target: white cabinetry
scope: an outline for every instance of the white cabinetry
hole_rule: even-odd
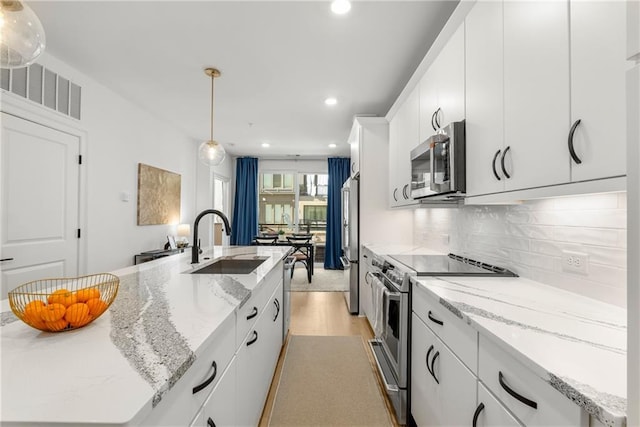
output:
[[[355,125],[354,122],[348,141],[350,145],[350,174],[351,178],[355,178],[360,171],[360,156],[359,152],[360,146],[360,125]]]
[[[411,402],[412,414],[418,426],[442,426],[446,425],[457,426],[468,425],[476,406],[476,378],[444,344],[425,324],[414,312],[412,316],[412,360],[411,364],[412,374]]]
[[[371,272],[373,268],[371,262],[373,254],[369,249],[363,247],[362,252],[362,259],[360,263],[360,312],[366,316],[369,322],[369,324],[373,326],[375,322],[372,300],[372,291]]]
[[[419,126],[419,90],[415,89],[408,97],[392,119],[390,123],[389,146],[389,204],[392,208],[419,204],[411,198],[411,174],[410,151],[420,143]]]
[[[259,317],[241,344],[236,356],[237,360],[236,423],[241,426],[251,426],[258,425],[273,376],[282,344],[282,318],[283,314],[281,310],[282,298],[282,282],[272,294]]]
[[[626,123],[625,92],[626,54],[625,42],[626,2],[572,1],[570,5],[571,28],[571,121],[572,125],[577,123],[573,137],[573,144],[576,158],[580,160],[579,164],[573,159],[571,163],[571,181],[578,181],[626,175]]]
[[[206,401],[203,407],[191,424],[192,427],[230,427],[237,426],[236,415],[236,407],[237,403],[236,394],[236,359],[235,357]]]
[[[466,18],[466,81],[467,195],[472,196],[624,176],[626,172],[625,161],[624,44],[626,11],[623,2],[538,1],[500,2],[478,1]]]
[[[521,425],[507,410],[486,388],[481,382],[478,385],[478,405],[475,410],[472,425],[475,427],[520,427]]]
[[[465,81],[465,49],[464,26],[462,25],[456,31],[424,75],[419,84],[420,102],[419,142],[424,141],[438,129],[454,121],[462,121],[465,117],[465,97],[464,93]]]

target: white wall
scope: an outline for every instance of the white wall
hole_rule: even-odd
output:
[[[626,307],[626,273],[627,269],[626,238],[626,192],[535,200],[518,205],[498,206],[466,206],[459,208],[445,208],[417,209],[414,213],[414,243],[426,246],[439,251],[463,254],[472,258],[508,268],[523,277],[561,288],[622,307]],[[585,275],[563,272],[561,266],[562,250],[580,251],[589,254],[589,272]]]
[[[82,225],[86,246],[86,261],[82,272],[90,273],[113,270],[132,264],[134,254],[147,250],[161,248],[166,241],[166,235],[176,233],[176,225],[137,226],[137,172],[139,162],[181,174],[181,222],[192,223],[196,213],[196,194],[206,193],[209,180],[202,182],[201,166],[197,166],[197,147],[200,141],[194,141],[182,131],[161,118],[153,115],[49,54],[45,54],[38,62],[82,87],[82,102],[81,119],[77,124],[87,133],[86,150],[83,154],[86,169],[85,196],[86,223]],[[126,202],[121,201],[121,192],[130,193],[130,200]],[[231,160],[227,160],[224,170],[230,169]]]

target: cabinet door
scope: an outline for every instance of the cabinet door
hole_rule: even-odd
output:
[[[355,176],[359,173],[360,167],[360,156],[359,152],[360,148],[361,131],[361,127],[358,123],[354,121],[352,129],[349,137],[350,151],[350,174],[351,178],[355,178]]]
[[[566,1],[545,1],[528,1],[504,2],[504,111],[505,123],[506,167],[511,178],[506,180],[506,190],[512,190],[570,182],[569,154],[567,148],[568,127],[570,122],[569,107],[569,37],[568,6]]]
[[[507,410],[485,387],[480,381],[478,384],[478,405],[474,414],[475,422],[469,423],[476,427],[520,427],[521,425]]]
[[[400,129],[402,124],[401,122],[400,109],[389,122],[389,144],[388,159],[389,163],[388,190],[388,204],[390,207],[394,207],[398,206],[398,188],[399,174],[398,169],[401,152],[400,143]]]
[[[466,151],[467,195],[471,196],[504,191],[504,183],[506,178],[500,169],[500,161],[503,150],[504,109],[503,98],[503,7],[502,2],[492,1],[478,1],[467,16],[465,21],[466,47]]]
[[[424,141],[436,132],[437,128],[434,116],[438,108],[437,71],[437,58],[425,73],[419,83],[419,143]]]
[[[280,284],[264,308],[260,317],[241,345],[236,356],[237,360],[236,421],[238,426],[249,426],[258,425],[270,386],[277,362],[282,344],[282,282]]]
[[[580,119],[580,124],[576,127],[573,139],[574,151],[581,163],[571,162],[571,180],[577,181],[626,175],[626,131],[625,110],[626,100],[625,83],[626,61],[626,2],[582,1],[571,1],[571,124]]]
[[[360,306],[371,326],[373,325],[372,289],[371,284],[371,272],[372,268],[371,261],[372,253],[366,249],[362,249],[362,258],[360,264]]]
[[[411,170],[410,151],[419,144],[419,91],[417,87],[405,102],[398,113],[400,115],[399,142],[400,142],[396,168],[397,191],[396,196],[397,199],[396,206],[406,206],[418,203],[411,198]]]
[[[411,412],[418,426],[456,426],[469,425],[476,408],[476,378],[415,314],[412,314],[411,389]]]
[[[202,419],[195,425],[206,427],[223,427],[228,426],[230,427],[238,425],[236,421],[236,364],[234,358],[232,362],[203,406],[202,415]]]
[[[438,119],[442,128],[452,122],[464,120],[465,114],[465,29],[463,24],[456,31],[438,56],[437,60],[436,73],[438,104],[440,111]]]

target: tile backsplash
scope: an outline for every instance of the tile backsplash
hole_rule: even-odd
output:
[[[511,269],[520,276],[626,308],[626,256],[626,193],[603,194],[524,201],[517,205],[464,206],[457,208],[421,208],[414,211],[414,243],[439,251],[456,253]],[[564,250],[586,253],[588,257],[588,270],[585,274],[563,271],[562,263]]]

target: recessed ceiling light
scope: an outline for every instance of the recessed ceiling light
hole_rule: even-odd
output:
[[[338,14],[340,15],[345,14],[350,11],[351,7],[351,5],[350,1],[346,0],[334,0],[331,4],[331,9],[333,13]]]
[[[337,104],[337,99],[333,97],[330,97],[324,100],[325,104],[329,106],[332,106]]]
[[[268,143],[262,143],[261,146],[266,148],[270,147],[270,144]]]
[[[335,143],[331,143],[330,145],[329,143],[329,148],[336,148],[336,144]]]

